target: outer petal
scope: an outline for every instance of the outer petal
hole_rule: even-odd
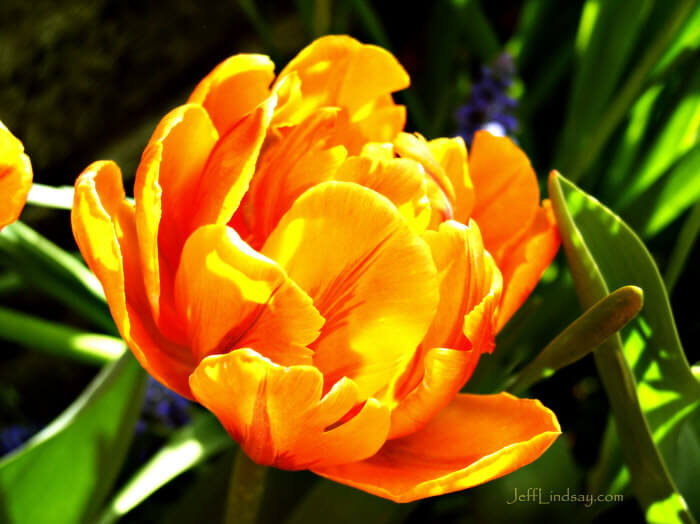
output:
[[[176,108],[161,121],[146,149],[136,175],[135,188],[136,212],[139,241],[147,291],[154,317],[163,332],[176,341],[184,340],[184,336],[173,308],[172,286],[175,271],[179,264],[180,251],[190,233],[197,227],[209,223],[226,223],[239,203],[248,186],[274,105],[273,98],[247,115],[220,140],[206,112],[201,106],[192,104]]]
[[[175,270],[178,264],[179,253],[189,227],[191,208],[189,203],[199,176],[218,138],[218,134],[204,109],[197,105],[184,105],[173,110],[161,120],[144,152],[136,174],[134,190],[138,239],[146,289],[154,319],[166,336],[176,341],[184,341],[173,306],[172,288]]]
[[[276,263],[253,250],[238,237],[234,230],[223,225],[211,225],[200,228],[191,235],[185,245],[176,278],[175,298],[178,310],[186,324],[189,344],[197,362],[209,354],[227,352],[238,347],[258,346],[263,355],[282,365],[311,364],[312,351],[305,346],[317,338],[323,319],[313,306],[310,298],[292,282]]]
[[[510,248],[505,252],[501,267],[504,278],[504,293],[498,315],[497,326],[497,332],[501,329],[527,298],[535,287],[544,271],[556,255],[560,242],[559,234],[550,202],[546,199],[538,210],[536,217],[529,230]]]
[[[0,121],[0,230],[5,226],[17,220],[26,202],[28,193],[32,183],[32,168],[29,158],[23,153],[24,149],[22,144]]]
[[[393,383],[404,370],[432,320],[438,300],[435,270],[427,245],[413,233],[391,203],[379,194],[352,183],[328,182],[310,189],[296,201],[264,245],[262,252],[284,267],[292,279],[314,299],[314,304],[326,320],[321,335],[311,348],[315,350],[314,364],[324,373],[327,388],[345,375],[356,381],[364,399],[373,396],[384,387]]]
[[[208,357],[200,363],[190,379],[192,390],[198,401],[215,413],[227,430],[255,462],[285,469],[298,469],[356,461],[372,455],[380,448],[386,437],[389,425],[389,411],[374,399],[369,399],[352,419],[344,420],[345,416],[360,400],[357,386],[347,378],[339,382],[323,397],[323,375],[313,366],[298,366],[284,367],[274,364],[251,349],[240,349],[227,354]]]
[[[142,277],[133,206],[125,201],[119,168],[111,162],[97,162],[88,167],[76,181],[74,203],[71,216],[73,230],[76,241],[88,265],[101,282],[113,317],[120,333],[142,366],[158,380],[181,395],[192,398],[188,383],[188,377],[195,365],[188,349],[170,342],[161,335],[151,316]]]
[[[453,221],[441,223],[439,231],[425,231],[424,236],[431,249],[438,271],[440,286],[440,303],[432,325],[401,382],[396,394],[401,401],[392,413],[392,426],[389,438],[396,438],[418,430],[451,401],[471,375],[481,354],[494,348],[495,316],[501,297],[502,278],[490,255],[484,249],[478,227],[472,220],[468,227]]]
[[[495,258],[500,267],[505,248],[528,229],[535,217],[539,203],[539,189],[534,171],[526,155],[508,137],[496,137],[485,131],[478,131],[475,135],[469,159],[469,174],[473,183],[477,199],[471,216],[479,223],[486,247]]]
[[[269,87],[274,77],[274,65],[267,56],[252,54],[238,54],[227,59],[214,68],[197,86],[187,102],[202,104],[209,114],[217,130],[222,136],[246,114],[260,104],[270,93]]]
[[[298,110],[296,121],[300,122],[314,110],[324,106],[334,106],[347,108],[353,114],[381,96],[408,87],[410,78],[397,60],[387,50],[371,45],[364,45],[351,37],[331,35],[319,38],[300,52],[283,70],[278,77],[278,83],[288,75],[296,71],[300,79],[303,101]]]
[[[505,393],[486,396],[460,394],[421,430],[404,438],[388,441],[375,456],[360,462],[328,467],[312,468],[315,473],[333,480],[397,502],[406,502],[466,489],[505,475],[537,459],[552,443],[560,433],[560,427],[553,413],[536,400],[520,399]]]

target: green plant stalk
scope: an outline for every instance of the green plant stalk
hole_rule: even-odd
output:
[[[695,205],[683,224],[677,240],[672,251],[668,265],[664,275],[664,280],[669,296],[682,272],[697,237],[700,232],[700,200]]]
[[[27,203],[38,206],[58,209],[71,210],[74,196],[74,188],[70,186],[55,187],[36,183],[33,183],[27,198]]]
[[[519,394],[537,382],[552,375],[556,371],[581,359],[622,328],[640,311],[643,305],[643,291],[635,286],[625,286],[608,295],[589,308],[543,349],[537,357],[533,360],[517,375],[512,378],[506,389],[515,394]]]
[[[207,412],[196,417],[192,423],[173,433],[167,443],[136,472],[114,496],[104,509],[98,521],[99,524],[110,524],[114,523],[140,504],[161,487],[182,473],[201,463],[208,458],[235,444],[223,429],[215,417]]]
[[[224,524],[255,524],[262,499],[268,467],[255,464],[239,447],[231,477],[224,520]]]
[[[86,333],[62,324],[52,322],[23,313],[0,307],[0,338],[23,346],[59,356],[73,359],[90,364],[103,365],[120,357],[126,349],[126,344],[120,339],[106,335]]]
[[[675,9],[655,40],[650,43],[638,64],[629,76],[627,81],[604,113],[601,122],[596,126],[593,134],[585,144],[581,144],[576,153],[569,158],[563,158],[562,170],[568,173],[568,178],[575,183],[594,162],[608,139],[627,112],[636,98],[648,83],[648,76],[669,45],[695,4],[694,0],[679,0],[676,4]]]

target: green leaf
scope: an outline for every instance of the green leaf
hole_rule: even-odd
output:
[[[645,292],[645,305],[639,314],[621,333],[607,340],[595,353],[596,364],[610,401],[619,431],[620,446],[630,472],[635,493],[646,510],[660,503],[671,504],[682,494],[691,506],[699,501],[697,482],[687,483],[688,469],[696,472],[698,464],[679,461],[672,451],[682,445],[677,436],[689,427],[694,431],[698,428],[700,385],[693,376],[680,344],[663,283],[652,258],[640,240],[620,218],[557,173],[553,173],[548,184],[561,236],[582,307],[587,307],[606,294],[609,288],[629,284],[639,286]],[[674,509],[681,519],[692,520],[687,508],[677,504]]]
[[[612,335],[618,331],[638,313],[643,303],[643,291],[635,286],[625,286],[606,296],[588,309],[541,351],[539,355],[526,366],[505,388],[517,395],[538,381],[552,375],[558,370],[580,360]]]
[[[26,281],[43,293],[56,299],[68,306],[78,311],[95,324],[110,333],[117,333],[116,328],[107,307],[101,284],[88,268],[76,257],[67,252],[18,220],[0,231],[0,263],[9,267],[16,272]]]
[[[657,23],[657,28],[643,52],[630,71],[624,77],[624,82],[616,87],[614,96],[606,103],[602,112],[596,114],[596,118],[589,124],[587,117],[579,124],[575,117],[585,108],[574,110],[569,114],[567,127],[557,154],[557,165],[569,173],[572,180],[578,180],[597,159],[604,146],[638,97],[650,82],[650,75],[653,68],[675,40],[678,31],[684,24],[695,6],[695,0],[680,0],[661,7],[668,7],[668,11]]]
[[[637,200],[631,208],[621,213],[628,218],[630,225],[644,237],[651,237],[661,232],[667,227],[678,217],[700,199],[700,142],[672,166],[668,171]]]
[[[642,27],[651,10],[654,1],[646,0],[639,2],[607,2],[603,0],[588,0],[583,7],[576,43],[576,67],[567,117],[562,137],[562,145],[556,165],[562,165],[582,137],[587,137],[594,129],[620,80],[623,70],[633,54]]]
[[[671,253],[669,262],[664,275],[664,280],[669,294],[671,293],[683,269],[697,237],[700,232],[700,199],[695,205],[685,221],[677,238],[676,243]]]
[[[86,333],[71,327],[8,309],[0,307],[0,339],[8,340],[26,347],[92,364],[104,364],[115,360],[121,356],[126,349],[126,344],[119,338],[98,334]]]
[[[108,494],[123,462],[139,414],[147,376],[130,353],[126,353],[121,358],[104,369],[73,404],[48,426],[26,444],[0,462],[0,521],[15,524],[94,522],[94,517]]]
[[[144,501],[154,492],[179,475],[219,452],[235,444],[214,416],[209,413],[204,413],[195,418],[194,422],[173,434],[169,440],[147,463],[142,466],[111,500],[103,512],[98,522],[104,524],[115,522]]]
[[[635,169],[634,177],[630,177],[623,190],[618,193],[615,203],[616,208],[624,209],[668,171],[671,166],[683,156],[689,154],[698,143],[698,136],[700,129],[700,68],[689,79],[685,79],[686,85],[666,123],[661,129],[657,127],[652,129],[655,139],[644,159]],[[691,155],[691,160],[685,162],[689,164],[687,168],[696,168],[698,159]]]

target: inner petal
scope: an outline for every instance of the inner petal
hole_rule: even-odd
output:
[[[410,361],[416,348],[428,329],[436,310],[438,299],[436,271],[428,246],[411,230],[391,202],[377,193],[353,183],[327,182],[310,189],[296,201],[267,240],[261,251],[281,265],[295,282],[313,298],[316,307],[327,321],[312,347],[315,351],[313,362],[324,374],[326,389],[346,375],[356,382],[363,398],[368,398],[380,392],[389,399],[395,382]]]

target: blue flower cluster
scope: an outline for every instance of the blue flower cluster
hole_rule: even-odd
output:
[[[141,416],[136,427],[136,433],[139,434],[145,432],[149,425],[159,425],[169,429],[174,429],[182,426],[186,424],[190,421],[190,401],[170,390],[149,376],[148,383],[144,399]]]
[[[20,446],[36,433],[36,428],[21,424],[15,424],[0,428],[0,457],[12,451]]]
[[[468,102],[457,110],[455,117],[458,125],[458,132],[464,139],[467,144],[471,144],[474,134],[481,129],[485,129],[497,136],[511,136],[517,129],[518,123],[514,115],[517,102],[506,94],[515,73],[515,68],[511,55],[504,51],[491,66],[482,66],[480,78],[473,85]]]

